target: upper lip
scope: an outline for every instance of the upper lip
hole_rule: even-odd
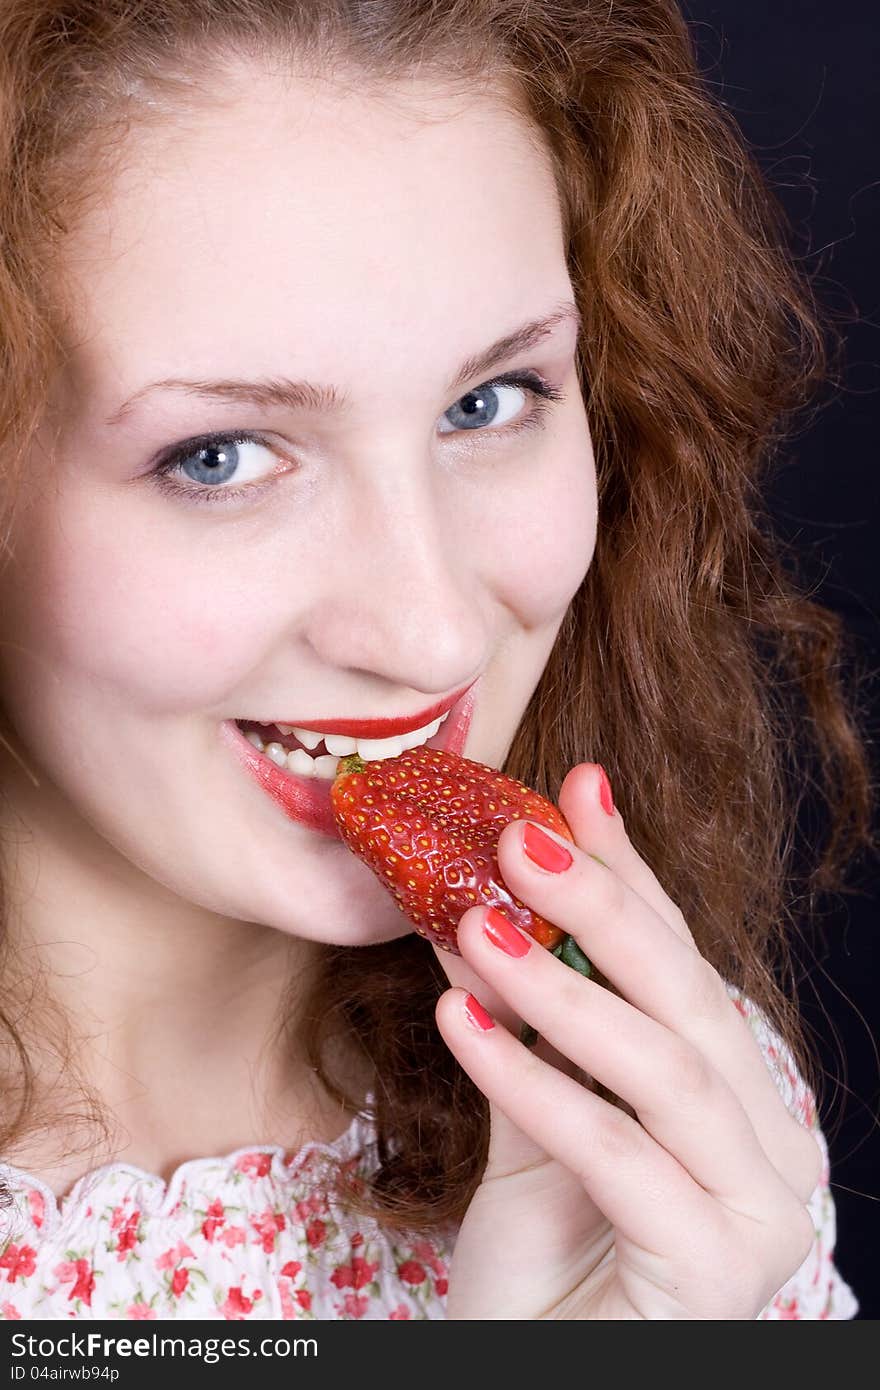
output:
[[[365,720],[340,719],[327,721],[295,720],[274,720],[276,726],[282,723],[287,726],[307,729],[316,733],[345,735],[356,738],[386,738],[405,734],[424,727],[445,714],[459,701],[476,682],[476,678],[472,682],[429,708],[409,716],[394,719],[386,718],[376,718]]]

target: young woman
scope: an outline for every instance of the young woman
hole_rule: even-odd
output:
[[[6,1318],[850,1318],[857,1302],[833,1266],[834,1211],[812,1070],[787,973],[798,765],[789,759],[795,727],[811,740],[837,832],[811,883],[827,887],[869,835],[870,789],[857,712],[837,684],[838,622],[800,591],[764,521],[759,488],[773,441],[822,372],[822,334],[749,157],[697,74],[685,23],[673,3],[288,3],[266,0],[6,0],[0,20],[0,419],[4,556],[0,634],[4,1193],[0,1310]],[[508,772],[558,803],[575,837],[568,861],[520,821],[502,832],[499,865],[512,892],[575,937],[608,983],[586,980],[478,908],[460,919],[460,957],[431,951],[334,828],[328,790],[345,742],[411,734]],[[534,1052],[517,1040],[523,1018],[542,1035]]]

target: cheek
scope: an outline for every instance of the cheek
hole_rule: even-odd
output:
[[[30,527],[27,538],[19,542],[18,553],[28,557],[5,600],[4,634],[17,645],[9,674],[28,683],[30,696],[75,700],[77,685],[99,701],[123,698],[141,713],[161,714],[206,707],[224,698],[238,677],[258,660],[264,638],[259,617],[274,610],[261,590],[259,568],[245,577],[234,561],[225,562],[223,544],[193,546],[191,529],[141,530],[122,523],[111,506],[60,507],[55,517]],[[230,556],[240,552],[230,545]]]
[[[584,418],[574,411],[568,426],[555,437],[547,463],[536,465],[533,478],[522,489],[499,489],[487,514],[490,519],[485,543],[492,547],[496,592],[526,628],[535,628],[558,621],[583,580],[591,562],[595,546],[597,523],[597,498],[594,456]]]

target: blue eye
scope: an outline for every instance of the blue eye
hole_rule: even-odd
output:
[[[291,467],[279,467],[278,450],[256,434],[245,433],[211,434],[191,439],[171,450],[152,472],[155,484],[170,495],[200,502],[230,502],[247,498],[253,500],[264,491],[272,476],[283,476]],[[533,371],[504,374],[467,393],[440,417],[449,427],[438,431],[444,435],[469,432],[499,439],[530,428],[540,428],[552,402],[563,401],[564,395]],[[508,405],[499,402],[499,393],[512,391],[532,398],[532,409],[520,418],[522,408],[514,400]],[[180,485],[179,477],[185,477],[190,485]]]
[[[526,396],[526,388],[508,383],[488,383],[468,393],[447,410],[442,418],[451,422],[451,430],[441,430],[441,433],[448,433],[455,429],[474,430],[493,424],[497,427],[505,424],[518,413],[515,400],[509,404],[506,415],[504,405],[499,403],[499,395],[504,392]]]
[[[271,450],[265,445],[249,437],[238,438],[220,437],[214,442],[207,442],[187,453],[178,453],[173,461],[174,468],[185,474],[191,481],[216,487],[234,479],[240,484],[254,481],[260,474],[259,459],[252,456],[261,452],[268,456],[263,472],[270,471],[274,460]]]

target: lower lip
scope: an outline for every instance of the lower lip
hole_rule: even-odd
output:
[[[262,754],[249,742],[233,720],[227,720],[220,727],[221,735],[246,770],[281,808],[289,818],[331,838],[342,839],[330,799],[331,780],[301,777],[295,774],[282,772],[272,760]],[[428,741],[431,747],[461,755],[470,725],[479,684],[479,679],[454,706],[435,737]]]

